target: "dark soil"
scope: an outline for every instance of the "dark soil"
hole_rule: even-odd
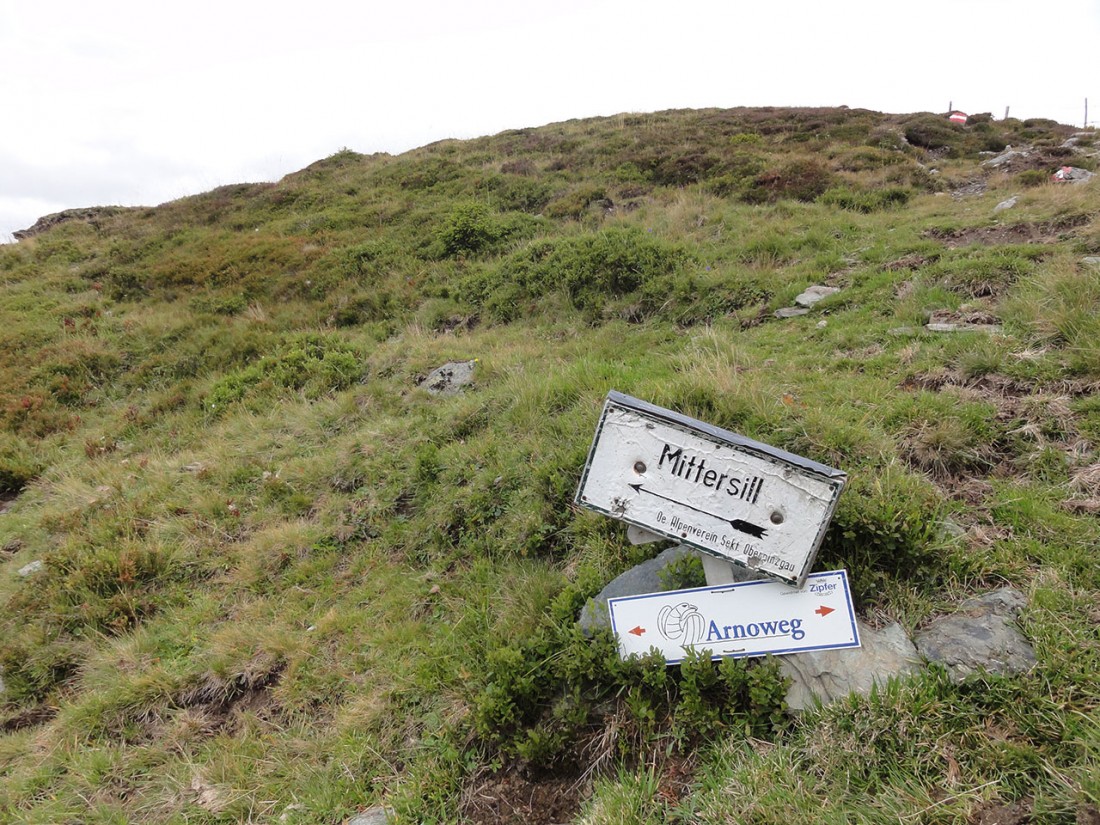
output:
[[[493,775],[479,777],[464,791],[460,821],[477,825],[550,825],[571,822],[580,808],[583,793],[577,788],[577,777],[550,777],[538,779],[527,778],[519,769],[509,769]]]
[[[0,492],[0,514],[5,513],[16,499],[19,495],[17,493],[7,492]]]
[[[1032,822],[1031,800],[1022,800],[1016,802],[1005,804],[997,802],[991,802],[981,808],[969,821],[974,825],[1026,825]]]
[[[572,822],[591,789],[588,772],[540,775],[531,773],[518,764],[491,775],[485,774],[476,777],[465,789],[461,808],[461,822],[477,825],[552,825]],[[695,775],[694,759],[676,756],[662,757],[657,793],[668,804],[675,804],[689,794]]]
[[[176,697],[176,704],[181,707],[194,710],[203,720],[203,728],[211,734],[221,732],[234,733],[244,713],[251,713],[260,716],[272,716],[278,713],[278,704],[270,691],[278,682],[285,664],[280,662],[273,664],[264,663],[249,671],[229,679],[209,675],[196,686]]]
[[[57,715],[57,708],[44,705],[40,705],[18,713],[0,724],[0,733],[12,733],[49,722]]]
[[[932,229],[923,234],[927,237],[942,241],[949,248],[971,245],[983,245],[1037,243],[1054,243],[1064,239],[1066,234],[1090,221],[1090,217],[1086,215],[1077,215],[1040,223],[1024,223],[983,227],[967,227],[956,229]]]

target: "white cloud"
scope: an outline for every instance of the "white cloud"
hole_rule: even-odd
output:
[[[0,197],[5,201],[0,234],[31,224],[38,215],[15,211],[44,203],[71,207],[102,203],[154,203],[238,180],[276,179],[344,146],[361,151],[400,151],[444,137],[467,137],[576,117],[685,107],[757,105],[846,105],[896,112],[946,109],[950,101],[964,110],[1046,117],[1079,123],[1086,95],[1095,94],[1094,111],[1100,111],[1090,44],[1100,39],[1100,5],[1094,0],[1051,0],[1040,10],[1019,0],[929,0],[919,5],[843,0],[831,3],[778,0],[766,4],[740,1],[564,0],[547,5],[498,0],[379,2],[196,2],[170,6],[127,0],[0,5],[0,94],[7,127],[0,132]]]

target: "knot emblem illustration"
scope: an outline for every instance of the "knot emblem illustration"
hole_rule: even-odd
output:
[[[660,633],[669,641],[678,642],[685,647],[692,646],[702,640],[706,624],[703,616],[699,612],[696,606],[685,602],[674,606],[668,605],[662,608],[658,615],[657,626]]]

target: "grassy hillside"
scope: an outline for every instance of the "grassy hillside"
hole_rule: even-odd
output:
[[[147,209],[83,211],[0,250],[0,494],[9,506],[0,521],[0,820],[23,823],[339,823],[375,803],[393,807],[398,822],[972,822],[1008,810],[1038,822],[1100,822],[1100,573],[1095,556],[1100,536],[1100,265],[1099,184],[1052,184],[1048,175],[1064,163],[1095,170],[1100,139],[1048,121],[973,119],[964,127],[932,114],[893,116],[858,110],[736,109],[625,115],[443,142],[395,157],[342,151],[274,184],[242,184]],[[917,629],[967,595],[1009,582],[1029,597],[1021,623],[1040,660],[1030,674],[953,682],[940,670],[797,718],[783,707],[785,685],[773,660],[621,664],[610,638],[584,639],[573,623],[586,598],[660,546],[630,547],[622,525],[571,504],[605,394],[614,388],[845,470],[851,475],[817,568],[847,567],[862,618]],[[454,396],[433,395],[418,385],[439,364],[476,359],[474,385]],[[778,321],[772,314],[815,282],[842,288],[804,317]],[[929,319],[985,322],[979,331],[927,333]],[[998,169],[980,164],[1008,144],[1031,152]]]

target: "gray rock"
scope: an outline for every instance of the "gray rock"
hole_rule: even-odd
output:
[[[809,308],[823,299],[840,291],[839,288],[820,285],[815,285],[809,287],[795,298],[795,303],[802,307]]]
[[[346,821],[346,825],[388,825],[391,817],[391,811],[385,807],[379,806],[375,806],[354,816]]]
[[[1100,256],[1086,256],[1081,259],[1082,263],[1092,266],[1100,266]]]
[[[1007,675],[1028,670],[1036,663],[1035,651],[1013,622],[1026,602],[1025,597],[1013,588],[1003,588],[963,602],[956,613],[936,620],[915,637],[917,649],[928,661],[943,663],[954,680],[961,681],[971,674],[982,670],[999,675]]]
[[[998,333],[1001,329],[1000,325],[984,324],[958,323],[927,323],[924,328],[930,332],[938,332],[943,333],[973,331],[981,331],[991,333]]]
[[[17,575],[24,578],[31,576],[40,572],[46,567],[42,560],[34,560],[21,568],[17,571]]]
[[[588,635],[598,629],[610,626],[610,616],[607,601],[612,598],[660,592],[666,589],[659,575],[667,566],[696,551],[685,545],[677,545],[663,551],[657,556],[623,573],[608,583],[594,599],[589,600],[581,612],[579,626]]]
[[[1007,147],[1005,151],[995,157],[983,162],[981,165],[996,168],[1010,164],[1014,160],[1027,158],[1031,154],[1030,148],[1018,149],[1014,149]]]
[[[941,539],[958,539],[966,536],[966,529],[950,518],[946,518],[939,523],[939,531]]]
[[[787,705],[794,710],[804,710],[812,707],[817,699],[824,705],[853,693],[868,694],[874,684],[885,685],[890,678],[903,676],[918,671],[921,665],[917,651],[899,624],[892,624],[881,630],[872,629],[857,620],[861,644],[860,648],[808,652],[780,657],[780,667],[783,674],[793,680],[786,697]]]
[[[994,213],[1009,209],[1015,207],[1018,201],[1018,196],[1014,196],[997,204],[994,208]]]
[[[901,326],[899,327],[891,328],[887,333],[893,336],[910,336],[919,334],[920,330],[918,327],[910,326]]]
[[[777,310],[774,314],[775,318],[784,319],[791,318],[809,314],[810,309],[795,307],[788,307]]]
[[[1086,183],[1094,177],[1095,173],[1081,168],[1076,167],[1064,166],[1054,173],[1053,178],[1055,181],[1073,183]]]
[[[433,394],[448,395],[456,394],[472,383],[474,369],[477,359],[463,362],[450,362],[441,366],[434,370],[418,385]]]

